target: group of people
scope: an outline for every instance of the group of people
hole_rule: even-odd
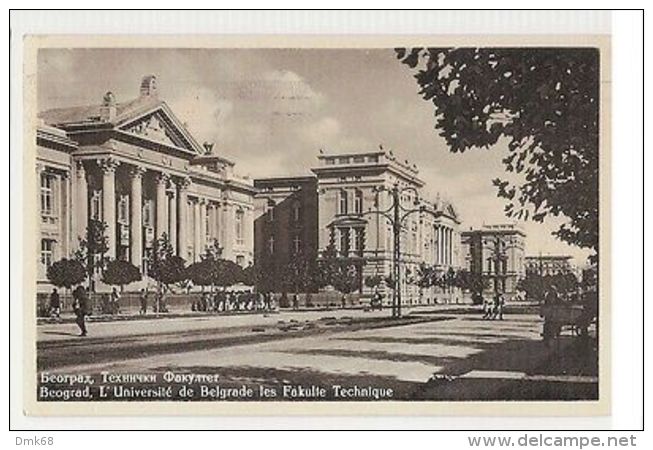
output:
[[[168,310],[164,300],[164,296],[162,290],[156,290],[154,296],[154,303],[152,307],[153,312],[168,312]],[[149,305],[149,300],[150,294],[148,288],[142,288],[139,293],[139,302],[140,304],[139,315],[143,315],[147,314],[148,309]]]
[[[504,295],[498,293],[494,295],[491,299],[485,298],[483,300],[483,314],[482,318],[485,320],[494,320],[498,318],[499,320],[503,320],[503,316],[505,303]]]
[[[275,303],[271,293],[259,293],[231,291],[221,291],[214,292],[204,292],[198,300],[193,302],[191,306],[192,311],[211,312],[239,311],[271,310],[275,308]]]

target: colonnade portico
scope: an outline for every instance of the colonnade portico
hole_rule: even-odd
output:
[[[437,245],[436,250],[435,263],[441,265],[455,265],[457,261],[454,261],[454,241],[455,231],[453,228],[440,224],[435,224],[434,226]]]
[[[76,224],[76,234],[80,239],[85,236],[89,213],[88,209],[90,198],[89,178],[94,172],[100,175],[101,183],[101,214],[96,216],[106,224],[105,234],[108,245],[106,256],[112,259],[121,257],[117,252],[119,238],[117,228],[117,190],[116,175],[120,166],[126,166],[129,179],[129,250],[122,257],[138,267],[142,266],[146,249],[152,247],[152,240],[160,238],[166,233],[175,253],[188,261],[197,260],[214,238],[222,244],[223,240],[233,235],[229,231],[223,232],[220,221],[229,205],[220,199],[203,196],[199,193],[191,191],[193,183],[190,177],[166,172],[110,157],[105,158],[79,160],[76,167],[78,180],[76,184],[78,205],[84,205],[79,209]],[[144,185],[146,181],[155,188],[151,199],[146,197]],[[148,220],[143,216],[147,208]]]

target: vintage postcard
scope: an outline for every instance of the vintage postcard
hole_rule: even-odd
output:
[[[608,36],[250,36],[28,36],[25,41],[24,105],[25,209],[25,412],[31,415],[155,414],[522,415],[604,415],[609,413],[609,151],[610,40]]]

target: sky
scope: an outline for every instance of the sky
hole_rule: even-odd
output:
[[[504,174],[501,159],[508,149],[504,141],[489,149],[471,149],[463,153],[452,153],[435,128],[434,105],[419,97],[417,84],[410,70],[396,60],[393,49],[49,49],[38,52],[38,110],[60,107],[99,104],[107,91],[112,91],[117,102],[137,98],[142,77],[151,74],[156,75],[159,94],[200,143],[206,141],[215,142],[214,151],[234,161],[238,173],[252,178],[309,174],[321,149],[328,153],[376,150],[381,145],[401,158],[417,164],[428,194],[435,199],[436,192],[454,203],[462,219],[461,231],[486,224],[514,222],[502,213],[506,201],[498,198],[491,180]],[[583,264],[590,252],[558,241],[551,234],[564,219],[551,217],[543,223],[518,222],[527,234],[526,255],[570,254],[577,264]]]

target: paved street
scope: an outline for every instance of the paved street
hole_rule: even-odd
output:
[[[422,400],[430,399],[515,399],[592,398],[596,396],[596,371],[590,356],[579,358],[570,339],[564,341],[558,354],[542,343],[540,318],[532,314],[512,314],[504,321],[482,321],[477,314],[444,311],[409,315],[400,323],[388,319],[388,312],[330,311],[326,312],[284,312],[280,314],[137,321],[91,324],[91,338],[70,338],[76,330],[71,324],[39,326],[39,368],[48,372],[98,374],[104,371],[115,373],[165,373],[218,374],[223,387],[244,384],[277,387],[289,384],[312,385],[372,386],[393,389],[393,398]]]

